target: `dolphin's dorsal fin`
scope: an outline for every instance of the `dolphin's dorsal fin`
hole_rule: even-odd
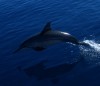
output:
[[[51,30],[51,22],[48,22],[45,26],[42,32],[40,33],[41,35],[46,33],[46,32]]]

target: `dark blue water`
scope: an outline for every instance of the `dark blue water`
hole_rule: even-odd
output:
[[[0,86],[100,86],[100,43],[100,1],[98,0],[85,0],[87,1],[81,0],[29,0],[0,0]],[[37,52],[31,49],[24,49],[15,54],[11,53],[16,50],[23,41],[37,33],[43,30],[44,25],[50,21],[52,22],[51,26],[53,30],[58,30],[67,32],[73,35],[78,39],[82,41],[84,41],[91,45],[92,48],[88,48],[80,46],[75,46],[71,44],[63,43],[52,46],[41,52]],[[58,66],[60,65],[68,63],[68,64],[72,64],[80,59],[81,58],[83,58],[80,62],[71,69],[70,72],[63,72],[59,70],[63,70],[62,66]],[[45,71],[45,74],[41,69],[41,65],[46,69],[50,68],[51,73],[49,73],[49,70]],[[57,75],[56,77],[50,77],[50,76],[58,74]],[[42,77],[39,75],[43,75],[43,79],[38,79]],[[28,72],[29,73],[25,73],[25,68]],[[35,68],[32,69],[32,66],[35,66]],[[39,65],[37,67],[37,64],[41,64]],[[30,72],[30,71],[31,70],[35,70]],[[57,69],[57,70],[54,71],[54,69]],[[36,70],[35,74],[34,73]]]

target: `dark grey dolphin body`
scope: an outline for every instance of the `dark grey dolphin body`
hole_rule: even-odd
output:
[[[16,52],[24,48],[31,48],[37,51],[41,51],[45,49],[51,45],[52,45],[62,42],[68,42],[78,45],[89,45],[83,42],[78,41],[75,37],[68,33],[60,31],[52,30],[51,28],[51,24],[49,21],[45,26],[43,30],[43,31],[36,35],[32,37],[31,37],[22,43],[19,48],[14,52]]]

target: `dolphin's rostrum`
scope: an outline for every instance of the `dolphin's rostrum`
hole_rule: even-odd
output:
[[[51,22],[48,22],[45,26],[43,30],[43,31],[36,35],[32,37],[31,37],[23,42],[20,46],[14,53],[24,48],[31,48],[35,50],[36,51],[41,51],[45,49],[49,46],[52,45],[62,42],[68,42],[78,45],[82,45],[89,46],[89,45],[83,42],[78,41],[75,37],[70,34],[66,32],[59,31],[53,30],[51,28]]]

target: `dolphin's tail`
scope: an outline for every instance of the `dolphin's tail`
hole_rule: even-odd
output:
[[[90,45],[87,43],[83,42],[79,42],[79,45],[81,45],[89,47]]]

